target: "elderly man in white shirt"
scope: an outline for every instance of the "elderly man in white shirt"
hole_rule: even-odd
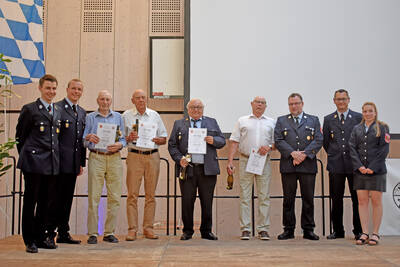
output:
[[[258,218],[256,228],[258,236],[261,240],[270,240],[268,232],[270,224],[270,217],[269,213],[270,205],[270,197],[269,188],[271,177],[270,157],[269,152],[275,148],[274,141],[274,134],[275,120],[264,115],[266,107],[266,101],[264,97],[257,96],[251,103],[252,109],[252,114],[238,118],[230,138],[230,145],[227,169],[228,174],[233,174],[234,170],[233,161],[234,156],[237,150],[239,150],[239,162],[240,196],[240,226],[242,233],[241,240],[249,240],[251,232],[251,212],[250,207],[253,182],[256,181],[257,194],[258,198]],[[250,153],[254,148],[260,156],[268,155],[261,175],[246,172],[246,168]]]
[[[155,192],[158,181],[160,161],[160,156],[158,151],[158,147],[166,143],[167,132],[159,114],[154,110],[147,108],[147,96],[143,90],[138,89],[134,91],[131,101],[135,106],[135,108],[125,111],[122,116],[124,121],[126,138],[128,150],[128,154],[126,162],[127,166],[127,174],[126,181],[128,193],[127,203],[128,234],[126,237],[126,241],[133,241],[137,238],[138,224],[138,211],[137,202],[142,179],[144,179],[145,199],[143,222],[143,235],[149,239],[156,239],[159,237],[154,233],[153,228],[156,204],[155,201]],[[154,147],[146,149],[146,145],[140,145],[135,143],[139,139],[137,128],[133,126],[144,127],[143,125],[151,126],[157,128],[155,137],[150,141],[154,142]]]

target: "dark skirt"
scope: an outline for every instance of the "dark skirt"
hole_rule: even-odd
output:
[[[355,174],[354,172],[353,185],[353,189],[356,190],[368,190],[375,191],[386,192],[386,174],[362,174],[358,172],[356,172]]]

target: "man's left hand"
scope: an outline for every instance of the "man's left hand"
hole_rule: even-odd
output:
[[[115,153],[113,152],[118,152],[123,147],[122,143],[118,142],[116,143],[115,143],[111,145],[107,146],[107,150],[110,152]]]
[[[211,146],[214,142],[214,138],[211,136],[206,136],[205,139],[206,143],[210,144]]]
[[[258,155],[259,154],[263,156],[267,154],[271,149],[269,146],[261,146],[258,151]]]
[[[152,139],[153,142],[158,145],[162,145],[166,143],[166,137],[156,137]]]

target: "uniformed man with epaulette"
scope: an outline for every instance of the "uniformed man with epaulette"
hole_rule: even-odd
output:
[[[86,112],[82,107],[77,104],[83,92],[83,84],[81,80],[77,79],[72,79],[68,84],[66,91],[67,95],[64,99],[56,103],[61,113],[61,131],[59,136],[60,148],[60,173],[57,188],[57,230],[58,234],[57,239],[57,243],[79,244],[82,241],[73,239],[69,233],[69,221],[71,209],[77,176],[82,175],[86,160],[86,150],[84,146],[82,137],[84,131]]]
[[[322,146],[323,139],[320,127],[320,123],[318,117],[304,113],[303,108],[304,103],[301,95],[297,93],[292,93],[288,98],[288,102],[290,114],[278,118],[274,132],[275,146],[281,152],[280,169],[282,180],[282,185],[284,198],[283,203],[283,220],[284,232],[278,236],[279,241],[294,238],[294,232],[296,224],[295,209],[295,201],[297,186],[297,179],[299,181],[302,199],[302,203],[301,226],[303,230],[303,238],[314,240],[320,239],[314,232],[315,225],[314,218],[314,199],[315,179],[317,171],[317,162],[316,155]]]
[[[22,234],[26,247],[26,251],[30,253],[38,253],[38,248],[54,249],[57,247],[54,242],[56,222],[55,212],[56,204],[56,188],[57,176],[59,173],[59,147],[58,136],[60,132],[60,113],[57,106],[51,103],[55,96],[58,83],[56,78],[51,75],[47,74],[39,80],[39,90],[42,96],[34,102],[24,105],[21,111],[16,128],[16,137],[19,156],[17,167],[23,172],[25,185],[23,204],[22,225]]]
[[[332,206],[331,219],[333,227],[333,232],[326,239],[345,238],[345,233],[343,223],[343,199],[345,188],[345,182],[347,177],[353,208],[353,232],[357,240],[362,232],[358,210],[357,192],[353,189],[353,168],[350,156],[349,146],[348,142],[353,128],[361,122],[362,116],[360,113],[350,110],[348,106],[350,101],[350,98],[347,91],[343,89],[338,89],[334,95],[334,102],[338,110],[324,117],[323,132],[324,137],[323,146],[328,156],[327,169],[329,172],[329,185],[330,195],[332,202]]]

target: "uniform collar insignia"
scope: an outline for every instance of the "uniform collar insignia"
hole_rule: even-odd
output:
[[[43,107],[40,103],[39,108],[40,109],[44,108]]]

